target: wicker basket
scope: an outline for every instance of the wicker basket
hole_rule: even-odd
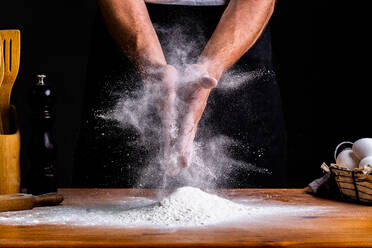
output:
[[[351,170],[336,164],[331,164],[329,168],[329,172],[333,175],[338,186],[340,192],[343,199],[347,201],[352,201],[365,204],[372,205],[372,172],[364,173],[362,169],[357,169]],[[321,167],[324,169],[324,166]]]

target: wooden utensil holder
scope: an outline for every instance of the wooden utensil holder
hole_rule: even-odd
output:
[[[20,189],[20,135],[19,124],[18,120],[15,106],[11,105],[10,107],[9,120],[10,130],[9,134],[0,134],[0,194],[19,193]]]

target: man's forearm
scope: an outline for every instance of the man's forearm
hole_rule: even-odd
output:
[[[198,63],[204,66],[210,75],[214,77],[218,80],[224,71],[226,70],[239,60],[257,40],[268,22],[272,14],[274,8],[275,0],[231,0],[223,15],[217,27],[202,53]]]
[[[141,71],[145,70],[149,66],[154,66],[155,67],[165,65],[166,63],[161,46],[151,21],[145,4],[143,0],[98,0],[101,11],[107,27],[110,33],[132,62]]]

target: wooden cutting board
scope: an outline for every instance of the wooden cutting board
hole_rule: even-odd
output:
[[[257,203],[268,206],[294,206],[298,208],[309,208],[314,210],[299,214],[294,211],[274,216],[259,221],[253,217],[240,222],[199,228],[182,228],[178,229],[168,228],[139,228],[100,226],[84,226],[72,225],[68,222],[57,225],[0,225],[0,247],[372,247],[372,207],[317,198],[304,193],[302,189],[238,189],[221,191],[229,198],[236,200],[244,200],[250,204]],[[77,208],[96,208],[102,210],[102,206],[109,206],[127,199],[133,199],[133,196],[154,197],[156,192],[152,190],[106,189],[62,189],[58,191],[65,196],[64,204],[56,208],[70,207]],[[328,211],[321,211],[317,208],[324,208]],[[5,215],[0,212],[0,217]]]

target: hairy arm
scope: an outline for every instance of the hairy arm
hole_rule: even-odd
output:
[[[98,0],[99,5],[105,22],[110,34],[123,50],[134,65],[142,72],[149,67],[157,67],[166,65],[166,61],[159,41],[149,16],[144,0]]]
[[[268,22],[274,10],[275,0],[230,0],[230,1],[217,26],[212,36],[208,42],[199,59],[198,64],[202,65],[210,75],[218,80],[224,71],[226,70],[239,60],[257,40]]]
[[[175,99],[176,95],[175,88],[175,83],[178,77],[178,74],[175,68],[167,63],[161,47],[160,43],[149,16],[144,0],[98,0],[99,5],[105,22],[109,32],[114,39],[141,74],[143,80],[150,89],[150,92],[162,123],[162,140],[163,162],[165,166],[170,167],[169,162],[172,151],[172,140],[174,139],[172,129],[175,122]]]
[[[270,18],[274,8],[275,0],[230,0],[229,4],[222,16],[212,36],[208,42],[199,59],[197,64],[193,67],[194,71],[198,71],[199,77],[195,80],[186,84],[188,88],[182,91],[185,96],[185,112],[180,130],[180,136],[178,140],[179,161],[180,167],[188,167],[193,142],[196,132],[198,123],[206,106],[210,91],[215,87],[223,72],[237,62],[248,50],[255,42],[256,42]]]

